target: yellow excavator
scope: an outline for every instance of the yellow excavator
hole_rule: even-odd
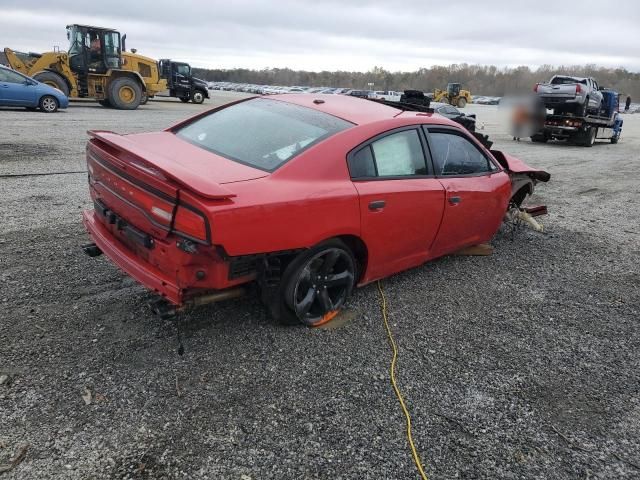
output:
[[[134,48],[131,52],[126,52],[125,42],[126,35],[122,36],[115,30],[92,26],[74,24],[67,26],[67,37],[70,42],[68,52],[56,50],[42,54],[17,52],[5,47],[4,52],[10,67],[19,72],[60,90],[69,97],[94,98],[103,106],[126,110],[133,110],[153,96],[167,88],[166,80],[160,78],[157,61],[137,54]]]
[[[460,83],[448,83],[446,90],[435,89],[433,100],[435,102],[445,103],[462,108],[472,101],[472,97],[470,91],[462,89]]]

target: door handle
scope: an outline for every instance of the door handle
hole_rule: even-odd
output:
[[[373,201],[369,203],[369,210],[373,211],[377,211],[383,209],[387,203],[383,200],[379,200],[377,201]]]
[[[449,203],[452,205],[456,205],[460,203],[461,202],[461,198],[458,196],[452,196],[450,197],[449,198]]]

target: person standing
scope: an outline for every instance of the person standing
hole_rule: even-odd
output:
[[[631,97],[629,96],[627,96],[625,104],[625,113],[628,113],[630,108],[631,102]]]

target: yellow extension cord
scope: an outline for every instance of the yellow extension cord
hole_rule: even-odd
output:
[[[411,418],[403,397],[401,392],[397,384],[395,375],[398,350],[389,325],[387,315],[386,299],[383,291],[381,282],[379,280],[377,284],[381,299],[381,307],[384,323],[393,353],[390,369],[390,376],[392,385],[406,419],[406,426],[407,438],[411,449],[413,460],[420,475],[423,480],[429,480],[425,473],[419,456],[413,441],[412,433]]]

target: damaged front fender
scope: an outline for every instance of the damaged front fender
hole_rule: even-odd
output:
[[[491,152],[495,158],[508,173],[513,174],[527,174],[529,177],[538,181],[547,182],[550,178],[550,174],[543,170],[535,169],[529,166],[521,160],[501,151],[491,150]]]

